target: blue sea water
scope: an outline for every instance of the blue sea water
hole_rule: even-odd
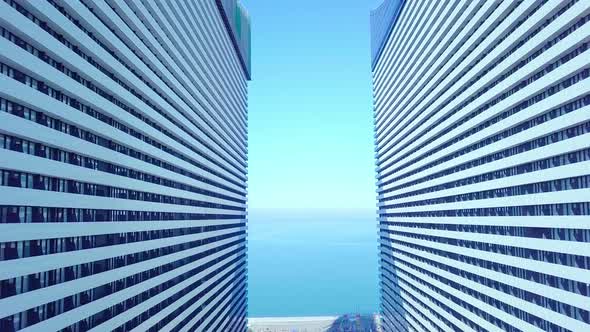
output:
[[[263,209],[248,211],[248,316],[253,317],[309,316],[339,315],[346,313],[372,313],[378,311],[378,289],[377,226],[375,210],[296,210]]]

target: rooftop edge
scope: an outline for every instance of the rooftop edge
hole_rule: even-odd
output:
[[[216,3],[222,17],[224,24],[240,60],[240,63],[249,81],[251,78],[251,37],[250,18],[248,12],[238,0],[216,0]]]
[[[371,46],[372,69],[374,70],[390,34],[394,27],[400,12],[406,0],[384,0],[384,2],[370,13]]]

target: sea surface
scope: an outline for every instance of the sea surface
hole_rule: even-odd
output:
[[[378,311],[378,242],[376,214],[375,210],[312,210],[250,209],[248,216],[248,317],[321,316],[339,315],[347,313],[373,313]]]

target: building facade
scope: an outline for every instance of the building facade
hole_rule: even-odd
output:
[[[0,312],[0,331],[246,331],[247,83],[250,77],[249,16],[236,0],[214,1],[0,0]]]
[[[376,170],[377,174],[380,246],[381,308],[384,331],[590,331],[590,82],[588,78],[590,69],[590,2],[573,0],[559,1],[417,1],[387,0],[372,13],[372,39]]]

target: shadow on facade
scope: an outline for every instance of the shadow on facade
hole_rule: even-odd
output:
[[[407,313],[403,307],[403,300],[400,295],[400,291],[399,279],[396,267],[392,264],[395,260],[390,247],[382,243],[380,246],[380,259],[379,263],[380,269],[380,302],[381,326],[383,331],[398,331],[400,332],[409,331],[408,321],[406,317]]]

